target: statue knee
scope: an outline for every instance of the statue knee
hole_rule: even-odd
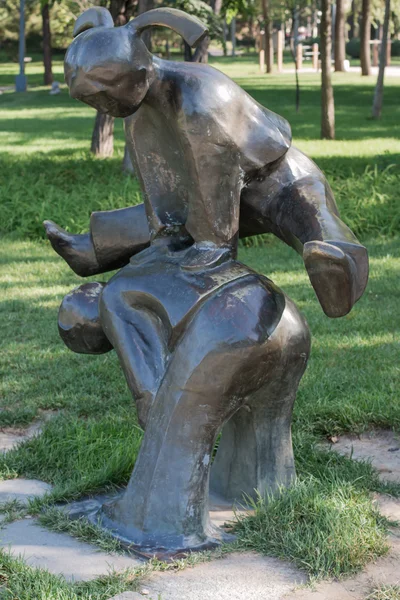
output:
[[[93,282],[81,285],[73,290],[64,297],[59,310],[58,321],[58,327],[60,336],[68,348],[77,353],[94,354],[102,354],[111,350],[112,346],[105,334],[102,328],[99,317],[99,301],[105,284]]]

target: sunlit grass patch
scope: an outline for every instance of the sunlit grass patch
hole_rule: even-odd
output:
[[[142,432],[138,426],[134,410],[128,411],[110,412],[106,409],[103,417],[96,419],[91,418],[83,419],[61,415],[50,420],[44,427],[41,435],[25,442],[17,448],[9,451],[5,456],[0,457],[0,472],[5,478],[11,473],[23,473],[28,477],[44,480],[55,485],[51,498],[59,500],[69,499],[126,483],[130,475],[140,447]]]
[[[329,483],[311,478],[298,482],[279,496],[266,502],[261,499],[253,505],[255,514],[241,520],[237,528],[240,544],[250,549],[281,558],[291,559],[296,565],[305,570],[313,577],[339,577],[360,570],[365,564],[388,551],[384,523],[367,495],[348,484],[338,481]]]
[[[46,570],[28,566],[22,558],[16,558],[4,550],[0,550],[0,572],[1,594],[1,600],[107,600],[111,597],[125,591],[132,590],[137,590],[140,579],[134,570],[129,570],[118,573],[112,573],[89,582],[69,583],[61,576],[53,575]]]
[[[367,597],[366,600],[400,600],[400,585],[382,585],[373,590]]]

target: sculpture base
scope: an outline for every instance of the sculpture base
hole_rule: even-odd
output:
[[[190,541],[182,547],[168,548],[155,544],[151,546],[137,543],[137,538],[122,533],[118,526],[108,518],[103,510],[103,506],[113,503],[119,495],[97,496],[90,499],[74,502],[64,506],[63,510],[72,521],[84,517],[88,519],[90,523],[100,527],[117,539],[123,548],[145,560],[156,558],[167,562],[184,557],[193,552],[199,552],[214,549],[226,543],[232,543],[236,540],[236,536],[229,532],[237,519],[237,515],[245,513],[244,508],[237,508],[215,496],[210,496],[210,518],[212,526],[209,536],[200,543],[191,543]]]

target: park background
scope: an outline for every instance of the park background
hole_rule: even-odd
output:
[[[347,433],[384,429],[400,430],[399,374],[400,212],[400,2],[371,0],[337,1],[216,0],[211,4],[195,0],[170,3],[208,21],[211,39],[192,56],[175,34],[157,29],[148,41],[154,53],[176,60],[205,60],[231,77],[259,102],[285,117],[292,126],[294,144],[313,158],[328,177],[343,218],[369,250],[371,274],[366,293],[348,316],[333,321],[323,315],[299,256],[272,236],[257,237],[240,246],[239,259],[273,280],[297,303],[309,322],[312,335],[312,355],[295,404],[293,427],[298,483],[269,504],[260,500],[255,515],[239,526],[239,546],[290,559],[314,577],[342,576],[357,570],[386,551],[386,523],[373,506],[370,493],[376,491],[400,496],[400,484],[383,484],[369,463],[357,463],[330,451],[321,443]],[[87,231],[90,212],[129,206],[141,201],[138,183],[125,156],[122,122],[96,117],[94,110],[71,99],[63,79],[63,54],[70,41],[75,17],[91,4],[87,0],[51,2],[26,1],[26,92],[15,93],[15,76],[22,72],[18,61],[19,3],[7,0],[0,6],[0,326],[0,427],[25,428],[37,419],[47,419],[41,434],[0,458],[0,476],[7,479],[23,475],[48,481],[55,486],[51,496],[35,507],[46,526],[100,542],[99,533],[84,527],[74,529],[53,507],[54,503],[126,483],[142,440],[134,406],[114,353],[96,357],[74,355],[64,347],[57,333],[57,310],[64,295],[82,282],[52,250],[45,238],[42,221],[50,218],[75,234]],[[31,599],[44,578],[0,552],[0,572],[14,597]],[[115,580],[74,586],[46,578],[50,598],[108,598],[110,589],[127,589],[131,583],[115,576]],[[117,25],[159,3],[148,0],[111,0],[110,8]],[[379,68],[382,73],[390,54],[390,65],[386,65],[380,118],[371,118]],[[278,71],[276,48],[278,30],[285,41],[282,69]],[[313,69],[310,48],[319,44],[319,64]],[[379,67],[370,66],[377,58],[374,43],[381,49]],[[19,513],[16,507],[5,507],[9,519]],[[334,99],[334,124],[327,104]],[[332,99],[320,93],[332,87]],[[299,64],[299,44],[306,55]],[[260,69],[260,50],[265,66]],[[388,26],[385,35],[385,6]]]

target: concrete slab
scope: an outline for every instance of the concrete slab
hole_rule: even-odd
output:
[[[252,553],[234,553],[220,559],[177,572],[154,573],[148,581],[144,585],[150,594],[146,597],[157,600],[189,600],[280,600],[297,585],[306,582],[306,576],[285,562],[273,558],[265,557]]]
[[[0,546],[4,548],[9,547],[11,553],[16,556],[22,556],[29,565],[46,569],[55,574],[63,575],[67,580],[74,581],[94,579],[113,570],[117,571],[140,566],[142,562],[136,558],[126,555],[114,555],[100,552],[94,547],[86,543],[77,540],[68,535],[50,531],[37,525],[35,520],[25,519],[10,524],[0,531]]]
[[[40,434],[43,424],[44,423],[40,421],[33,424],[29,427],[25,429],[19,428],[2,428],[0,431],[0,452],[6,452],[12,449],[28,439]]]
[[[41,497],[52,490],[52,486],[42,481],[19,478],[19,479],[0,481],[0,505],[13,500],[16,500],[23,505],[27,505],[29,500],[35,497]]]
[[[400,482],[400,436],[392,431],[380,430],[365,433],[359,436],[349,435],[344,435],[339,437],[336,443],[330,445],[331,450],[352,458],[355,460],[369,460],[378,471],[382,480]]]

